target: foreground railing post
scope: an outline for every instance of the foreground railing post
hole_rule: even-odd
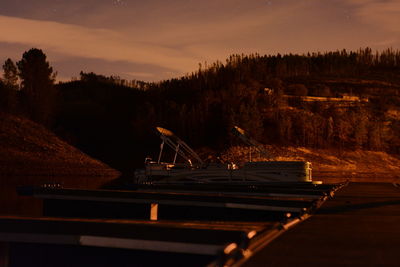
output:
[[[159,220],[158,219],[158,203],[151,203],[150,218],[150,220],[155,221]]]

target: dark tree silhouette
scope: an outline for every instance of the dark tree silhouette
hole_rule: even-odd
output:
[[[54,86],[55,77],[56,75],[46,59],[46,55],[39,49],[33,48],[24,53],[22,59],[17,64],[19,72],[19,76],[21,79],[21,99],[24,110],[27,116],[33,120],[47,126],[51,124],[53,114],[55,106],[56,96],[56,92]]]
[[[18,78],[17,69],[14,63],[11,59],[7,59],[3,66],[3,72],[4,70],[2,82],[0,85],[0,109],[6,112],[13,113],[17,110],[18,100],[17,101]]]
[[[5,62],[3,66],[3,72],[4,70],[3,77],[3,81],[5,85],[15,89],[19,86],[17,85],[18,79],[18,73],[17,68],[13,61],[9,58],[5,61]]]
[[[59,134],[87,153],[124,172],[140,166],[144,157],[158,152],[158,139],[154,126],[161,126],[172,130],[196,149],[211,148],[222,151],[227,145],[240,143],[229,133],[232,125],[242,126],[255,138],[266,144],[294,145],[318,148],[365,149],[383,150],[400,153],[399,129],[400,125],[400,51],[387,50],[375,54],[368,48],[354,52],[344,50],[332,52],[301,55],[232,55],[223,63],[217,62],[185,76],[155,83],[136,81],[126,82],[115,76],[108,77],[91,73],[81,73],[81,79],[57,85],[60,95],[59,112],[54,129]],[[341,97],[345,95],[354,96],[357,100],[351,102]],[[303,97],[308,95],[320,98]]]

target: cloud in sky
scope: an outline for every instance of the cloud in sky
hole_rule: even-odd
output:
[[[156,45],[145,44],[130,39],[118,32],[109,30],[99,29],[92,29],[79,26],[63,24],[55,22],[41,21],[0,16],[0,42],[10,43],[27,44],[33,46],[46,47],[52,50],[65,53],[67,55],[92,58],[99,58],[112,61],[133,59],[139,63],[157,62],[161,66],[171,66],[171,62],[175,63],[178,70],[183,70],[190,66],[191,59],[184,56],[180,51]]]
[[[135,79],[150,81],[155,80],[177,76],[180,74],[171,69],[161,67],[154,64],[143,64],[125,61],[109,61],[100,59],[73,57],[67,57],[60,55],[51,53],[47,55],[50,58],[57,58],[57,60],[50,63],[56,70],[62,69],[64,71],[58,75],[58,79],[63,81],[71,79],[71,77],[79,77],[79,71],[88,72],[92,72],[100,74],[119,76],[122,78],[130,80]]]
[[[363,3],[360,2],[358,7],[355,13],[355,15],[359,17],[366,23],[371,25],[375,25],[381,28],[391,32],[399,34],[400,30],[399,26],[400,24],[400,1],[396,0],[389,0],[387,1],[366,1]]]
[[[219,60],[223,61],[232,53],[250,53],[257,52],[261,54],[282,53],[305,53],[309,51],[324,51],[340,49],[355,49],[368,46],[379,49],[387,47],[400,48],[400,2],[396,0],[379,1],[375,0],[334,0],[330,1],[308,0],[282,0],[278,1],[242,0],[199,1],[181,0],[168,1],[167,5],[164,0],[133,1],[123,0],[117,2],[113,0],[39,0],[35,1],[21,0],[2,0],[6,2],[0,7],[0,45],[7,48],[0,56],[6,53],[15,54],[15,47],[26,50],[32,47],[39,47],[45,51],[51,61],[56,62],[60,76],[67,77],[76,65],[76,74],[86,65],[99,73],[118,74],[122,77],[155,80],[179,76],[197,69],[198,63],[206,61],[210,63]]]
[[[368,35],[371,41],[367,45],[377,49],[384,49],[390,47],[398,49],[400,48],[400,28],[397,26],[400,25],[400,2],[397,0],[343,0],[341,1],[345,6],[351,10],[352,15],[363,27],[369,31]]]

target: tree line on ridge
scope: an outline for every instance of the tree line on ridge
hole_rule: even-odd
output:
[[[245,129],[256,139],[263,143],[290,146],[301,146],[317,148],[362,149],[400,153],[400,118],[395,114],[400,108],[400,52],[390,49],[374,53],[369,47],[354,52],[342,51],[301,55],[231,55],[225,63],[217,62],[210,65],[200,66],[198,70],[183,77],[152,83],[140,81],[127,81],[115,76],[108,77],[92,73],[80,73],[80,79],[55,84],[55,73],[41,50],[33,49],[25,52],[21,60],[15,64],[9,59],[3,65],[4,74],[0,84],[1,110],[25,116],[50,128],[61,137],[90,155],[100,159],[121,171],[129,171],[141,165],[144,157],[157,151],[159,143],[154,130],[156,125],[170,129],[195,148],[200,149],[205,147],[220,151],[231,145],[238,144],[238,140],[229,131],[236,124]],[[368,102],[356,102],[346,106],[324,101],[305,102],[301,99],[306,96],[327,97],[340,97],[350,95],[368,99]]]

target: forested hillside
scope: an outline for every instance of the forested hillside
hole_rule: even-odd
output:
[[[59,135],[72,144],[77,146],[87,153],[123,171],[130,171],[142,165],[144,157],[148,155],[155,157],[159,143],[154,128],[160,126],[170,129],[196,149],[221,151],[239,142],[230,132],[233,125],[238,125],[246,130],[256,139],[265,144],[344,150],[349,149],[360,149],[382,151],[398,154],[400,150],[399,132],[400,128],[400,51],[386,50],[375,54],[367,48],[355,52],[341,51],[300,55],[233,55],[224,62],[217,62],[210,65],[201,65],[197,71],[183,77],[154,83],[138,81],[126,81],[117,77],[107,77],[90,73],[81,73],[81,79],[56,85],[57,99],[56,109],[53,114],[51,127]]]

